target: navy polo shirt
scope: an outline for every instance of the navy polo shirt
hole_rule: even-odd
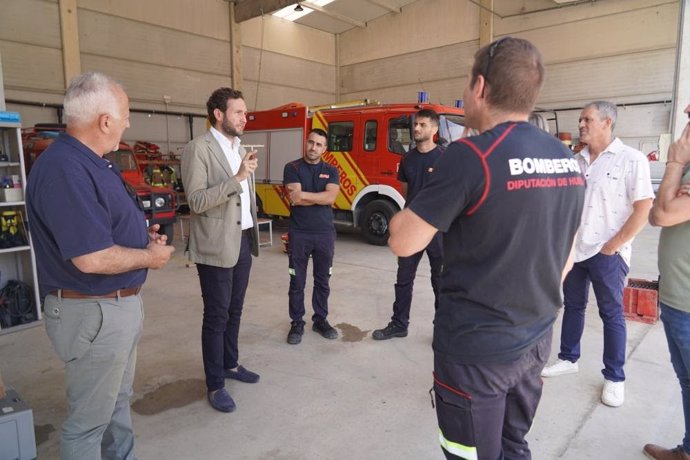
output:
[[[146,278],[147,269],[139,269],[115,275],[87,274],[78,270],[70,260],[75,257],[106,249],[114,245],[142,249],[149,245],[145,217],[133,197],[129,195],[117,167],[68,134],[62,133],[40,156],[32,168],[27,182],[27,206],[30,231],[36,255],[41,297],[56,289],[69,289],[92,295],[100,295],[120,289],[142,286]]]
[[[554,137],[525,122],[501,123],[483,134],[453,142],[436,163],[431,180],[410,204],[408,209],[444,233],[444,264],[441,281],[440,305],[435,315],[433,345],[435,353],[447,360],[463,364],[495,363],[512,361],[534,346],[551,329],[561,305],[561,273],[569,254],[582,213],[585,183],[576,160],[568,149]]]
[[[407,190],[406,205],[411,202],[418,193],[428,181],[432,174],[435,163],[442,153],[442,149],[437,146],[435,148],[425,153],[420,153],[416,148],[412,149],[402,157],[398,173],[398,181],[407,183]]]
[[[284,168],[284,185],[292,183],[300,183],[303,191],[316,193],[325,191],[327,183],[339,185],[339,178],[337,168],[323,161],[316,164],[307,163],[303,158],[286,164]],[[289,230],[311,233],[325,233],[334,231],[333,211],[331,205],[323,205],[301,206],[292,206],[289,223]]]

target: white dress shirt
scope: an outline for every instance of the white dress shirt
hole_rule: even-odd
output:
[[[233,174],[237,174],[241,165],[240,146],[241,141],[239,137],[234,136],[232,144],[228,138],[213,127],[211,127],[210,131],[219,143],[224,154],[231,168]],[[241,221],[242,229],[245,230],[253,227],[253,220],[250,207],[251,205],[249,194],[249,187],[247,179],[240,182],[243,191],[240,196],[241,200],[241,206],[242,216]]]
[[[616,137],[611,144],[591,163],[589,150],[587,146],[576,156],[586,180],[585,200],[581,225],[576,238],[575,263],[591,258],[599,252],[606,242],[619,232],[633,211],[633,202],[654,197],[648,159],[639,151],[625,145]],[[632,239],[619,248],[620,254],[628,266],[630,266]]]

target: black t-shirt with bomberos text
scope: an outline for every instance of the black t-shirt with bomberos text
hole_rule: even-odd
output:
[[[300,183],[302,191],[316,193],[325,191],[327,183],[339,185],[339,178],[337,168],[323,161],[316,164],[307,163],[303,158],[286,164],[284,168],[284,185],[292,183]],[[291,206],[289,225],[289,230],[313,233],[334,232],[333,211],[331,205],[322,205],[300,206]]]
[[[505,122],[480,135],[459,140],[450,145],[436,163],[431,180],[410,204],[409,209],[444,233],[444,265],[441,283],[440,304],[435,316],[433,347],[436,354],[444,359],[463,364],[474,364],[511,361],[527,351],[551,329],[561,304],[561,274],[568,257],[582,212],[585,183],[577,163],[568,149],[554,137],[525,122]]]

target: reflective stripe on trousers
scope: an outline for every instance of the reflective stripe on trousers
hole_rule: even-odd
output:
[[[451,454],[467,460],[476,460],[478,459],[476,447],[472,447],[463,445],[459,443],[453,442],[445,438],[440,428],[439,429],[439,441],[442,448],[446,451]]]

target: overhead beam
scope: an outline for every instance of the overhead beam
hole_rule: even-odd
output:
[[[292,4],[297,4],[296,0],[229,0],[230,2],[235,4],[235,22],[240,23],[253,18],[258,17],[264,14],[269,14]]]
[[[364,0],[369,3],[380,7],[394,13],[401,13],[400,8],[394,6],[388,3],[384,0]]]
[[[492,42],[494,38],[494,17],[493,13],[494,4],[494,0],[480,0],[480,5],[481,5],[479,17],[480,22],[479,27],[479,47],[481,48]]]
[[[241,60],[241,27],[235,19],[235,11],[236,5],[230,1],[229,6],[229,21],[231,49],[230,52],[231,78],[231,87],[241,91],[243,84]]]
[[[301,1],[302,6],[307,7],[311,9],[319,12],[325,15],[340,21],[345,22],[358,27],[362,28],[366,28],[366,23],[356,20],[348,16],[343,15],[333,12],[327,10],[320,6],[314,4],[308,1]]]

